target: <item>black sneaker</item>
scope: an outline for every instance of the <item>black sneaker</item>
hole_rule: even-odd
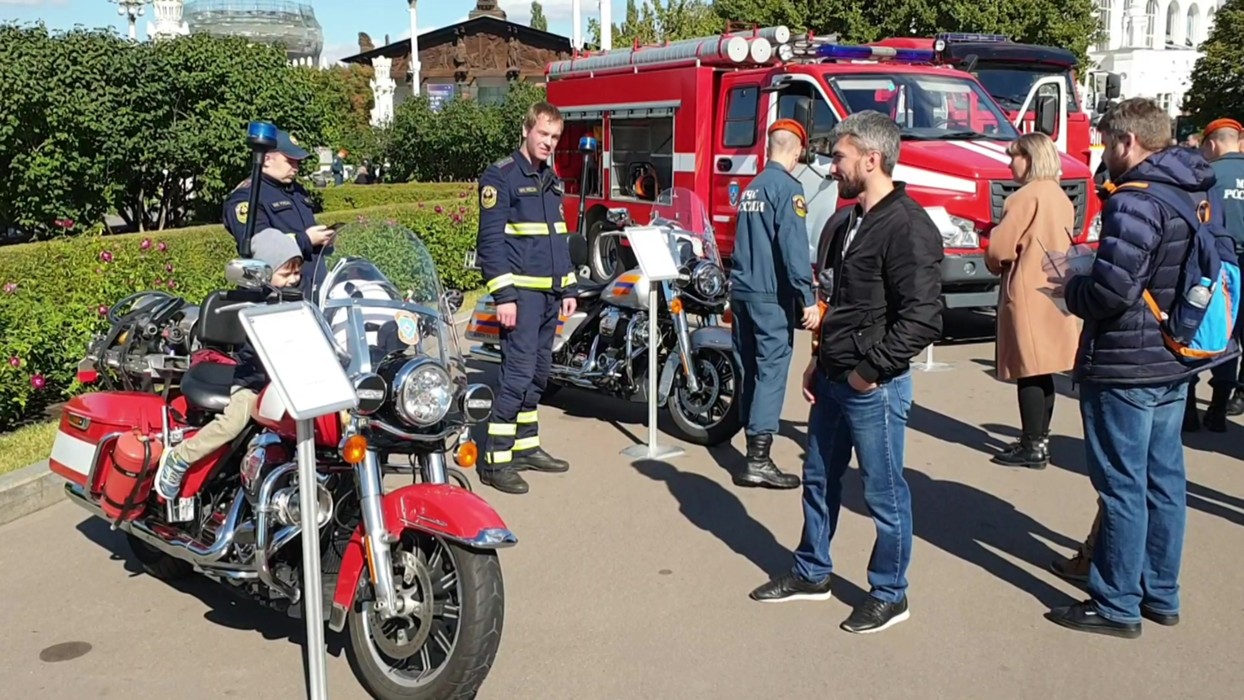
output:
[[[864,634],[880,632],[894,625],[907,620],[910,616],[906,597],[897,603],[886,603],[872,596],[868,596],[865,601],[857,606],[847,620],[840,625],[841,630],[857,634]]]
[[[1142,603],[1141,608],[1141,616],[1150,621],[1163,626],[1174,626],[1179,624],[1180,618],[1178,613],[1172,614],[1160,613],[1153,610]]]
[[[1237,416],[1244,415],[1244,391],[1237,389],[1233,394],[1227,405],[1226,412],[1228,416]]]
[[[1077,631],[1129,639],[1141,637],[1141,625],[1137,623],[1121,623],[1112,621],[1100,615],[1094,604],[1091,600],[1052,610],[1046,614],[1046,618],[1058,625]]]
[[[831,576],[827,576],[824,580],[818,583],[808,582],[795,574],[789,572],[783,575],[773,579],[752,591],[748,596],[752,599],[760,602],[771,603],[804,600],[824,601],[832,599],[831,584]]]

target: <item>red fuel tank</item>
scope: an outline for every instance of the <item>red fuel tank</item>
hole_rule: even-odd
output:
[[[119,436],[109,461],[110,470],[103,488],[102,510],[108,518],[115,520],[124,514],[124,520],[132,520],[142,515],[153,484],[163,447],[160,442],[136,431],[132,431]]]

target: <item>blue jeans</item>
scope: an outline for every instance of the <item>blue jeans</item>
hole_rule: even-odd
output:
[[[862,481],[866,506],[875,523],[877,535],[868,568],[870,595],[888,603],[903,600],[908,584],[906,577],[912,549],[912,518],[910,490],[903,476],[905,431],[912,400],[912,379],[907,372],[866,393],[858,393],[845,382],[833,382],[818,375],[816,397],[809,416],[807,453],[803,467],[803,491],[804,531],[795,555],[794,573],[808,581],[820,582],[832,573],[830,546],[836,530],[841,503],[842,483],[854,447]]]
[[[1180,607],[1178,583],[1186,518],[1186,478],[1181,433],[1188,379],[1171,383],[1142,386],[1113,386],[1086,382],[1081,385],[1080,398],[1089,476],[1102,501],[1103,513],[1088,582],[1089,592],[1101,616],[1119,623],[1139,622],[1141,604],[1159,614],[1178,614]]]
[[[777,303],[734,301],[730,304],[734,315],[732,326],[734,354],[743,374],[739,395],[741,415],[745,418],[745,432],[748,436],[778,433],[793,343],[793,328],[785,308]]]

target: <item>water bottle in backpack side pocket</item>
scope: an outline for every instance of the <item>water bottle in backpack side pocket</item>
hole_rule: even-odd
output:
[[[1199,309],[1205,309],[1208,305],[1212,296],[1213,282],[1208,278],[1202,277],[1197,285],[1188,290],[1185,297],[1188,304]]]

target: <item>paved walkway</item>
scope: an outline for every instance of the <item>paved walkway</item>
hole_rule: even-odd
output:
[[[1244,569],[1244,431],[1237,421],[1226,435],[1196,434],[1187,438],[1190,488],[1183,625],[1168,629],[1149,624],[1137,642],[1093,637],[1062,630],[1041,618],[1048,606],[1073,601],[1082,594],[1044,569],[1050,558],[1070,551],[1087,531],[1095,497],[1085,475],[1078,410],[1063,381],[1051,438],[1055,464],[1045,471],[1013,471],[989,464],[987,455],[1016,435],[1014,389],[990,378],[991,342],[938,347],[936,359],[954,364],[950,371],[917,375],[907,459],[916,517],[910,621],[878,635],[858,637],[837,629],[866,586],[865,568],[873,536],[854,471],[847,478],[847,501],[834,551],[838,574],[834,602],[761,605],[747,599],[748,591],[787,565],[801,527],[800,493],[738,489],[725,471],[741,463],[744,439],[712,453],[696,447],[668,463],[631,464],[618,451],[645,435],[643,406],[623,406],[568,389],[541,411],[547,449],[575,458],[570,474],[531,476],[532,492],[522,497],[484,490],[520,538],[519,546],[503,554],[507,605],[503,645],[481,700],[771,699],[776,698],[892,699],[1223,699],[1240,697],[1244,676],[1240,655]],[[301,697],[301,625],[239,601],[203,579],[176,588],[138,573],[122,537],[65,502],[0,529],[0,670],[6,697],[57,700],[117,697]],[[799,465],[807,410],[793,383],[807,356],[805,348],[796,359],[775,459],[793,469]],[[332,698],[364,698],[341,654],[328,659]]]

